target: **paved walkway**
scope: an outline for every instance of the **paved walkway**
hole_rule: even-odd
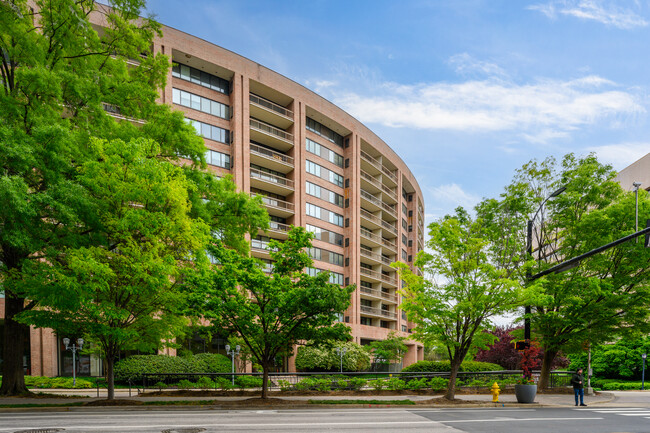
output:
[[[106,390],[100,390],[100,397],[97,398],[97,390],[66,390],[56,389],[48,390],[44,389],[38,391],[49,395],[36,398],[18,398],[10,397],[0,398],[0,405],[25,405],[62,404],[106,399]],[[228,402],[244,400],[252,397],[162,397],[140,396],[132,389],[130,397],[128,389],[116,389],[116,399],[127,399],[145,402],[158,401],[211,401],[213,405],[218,406],[220,402]],[[398,395],[396,396],[276,396],[285,400],[295,401],[296,406],[306,405],[309,399],[328,400],[352,399],[367,400],[408,400],[419,401],[427,400],[440,396],[422,395]],[[538,406],[564,407],[573,405],[573,394],[538,394],[533,405]],[[585,403],[589,405],[609,406],[613,405],[624,404],[614,392],[604,392],[594,396],[585,396]],[[485,394],[468,395],[464,394],[458,394],[456,399],[465,400],[469,406],[493,406],[491,395]],[[499,399],[501,405],[510,406],[532,406],[530,405],[518,405],[514,394],[502,394]],[[640,395],[640,402],[650,402],[650,393]],[[450,406],[457,407],[458,403]],[[91,408],[96,409],[97,405]]]

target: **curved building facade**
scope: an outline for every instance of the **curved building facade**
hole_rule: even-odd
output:
[[[230,173],[241,190],[261,195],[271,217],[271,230],[252,239],[252,254],[267,261],[266,244],[270,238],[284,240],[290,225],[303,226],[316,234],[311,253],[316,271],[323,269],[331,272],[333,283],[357,285],[350,307],[341,319],[351,327],[355,342],[363,344],[386,338],[392,330],[409,338],[411,326],[399,308],[400,298],[398,292],[401,282],[389,263],[400,260],[410,264],[424,243],[424,202],[418,183],[406,165],[394,151],[368,128],[337,106],[288,78],[230,51],[172,28],[163,27],[163,37],[156,41],[155,48],[172,58],[173,65],[161,101],[183,112],[205,139],[211,169],[220,174]],[[423,358],[422,345],[411,340],[404,365]]]

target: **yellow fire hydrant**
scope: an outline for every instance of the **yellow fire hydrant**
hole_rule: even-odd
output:
[[[492,398],[493,396],[492,400],[493,402],[498,403],[499,399],[500,389],[496,381],[494,383],[491,388]]]

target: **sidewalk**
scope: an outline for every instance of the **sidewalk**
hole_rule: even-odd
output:
[[[456,395],[456,399],[468,401],[466,404],[459,403],[444,405],[440,404],[430,405],[437,408],[448,407],[501,407],[505,406],[514,407],[568,407],[573,406],[573,394],[537,394],[534,404],[518,404],[514,394],[502,394],[499,398],[499,404],[492,403],[492,396],[487,394]],[[96,389],[82,390],[43,389],[34,391],[49,395],[36,398],[24,398],[6,397],[0,398],[0,405],[17,405],[13,408],[0,408],[0,411],[10,411],[24,405],[60,405],[106,399],[106,390],[100,390],[100,398],[98,398]],[[271,397],[295,402],[295,404],[281,409],[302,408],[307,407],[316,408],[318,405],[309,405],[307,400],[411,400],[417,402],[439,397],[440,395],[397,395],[393,396],[361,396],[357,397],[345,396],[273,396]],[[218,408],[220,403],[248,400],[252,397],[189,397],[185,396],[173,397],[169,396],[159,397],[139,396],[136,390],[132,390],[129,398],[129,389],[115,389],[115,396],[117,400],[132,400],[142,402],[177,401],[211,401],[204,407]],[[589,405],[597,405],[601,407],[615,405],[617,398],[613,393],[604,392],[594,396],[585,396],[585,403]],[[189,407],[196,409],[203,406],[117,406],[121,409],[150,410],[154,408],[179,409]],[[74,410],[93,410],[102,409],[101,405],[87,407],[73,406]],[[47,410],[47,407],[32,407],[31,410]],[[242,409],[254,409],[250,404],[242,407]],[[230,409],[238,409],[230,403],[226,407]],[[422,404],[416,407],[428,407]],[[114,405],[110,409],[117,409]],[[52,409],[66,409],[57,407]],[[345,405],[351,407],[358,405]]]

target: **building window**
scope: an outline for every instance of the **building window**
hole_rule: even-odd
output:
[[[372,326],[372,319],[367,317],[361,317],[360,320],[360,324],[363,325],[368,326]]]
[[[306,172],[328,181],[340,187],[343,187],[344,180],[342,175],[336,173],[309,160],[306,160]]]
[[[340,207],[343,207],[343,196],[313,183],[306,181],[306,190],[307,194],[314,196],[327,201]]]
[[[186,117],[185,121],[194,127],[198,135],[202,136],[204,138],[216,141],[227,144],[230,144],[230,131],[216,126],[211,125],[191,119],[187,118]]]
[[[328,230],[308,224],[306,224],[306,229],[314,234],[314,238],[331,244],[339,246],[343,246],[344,236],[338,233],[332,232]]]
[[[401,325],[402,332],[407,332],[407,326],[405,325]]]
[[[229,81],[211,74],[199,70],[189,66],[180,64],[177,62],[172,62],[172,76],[178,78],[198,84],[224,94],[228,94],[229,92],[230,85]]]
[[[206,153],[206,162],[211,165],[221,167],[226,169],[230,169],[230,155],[219,152],[212,150],[208,150]]]
[[[313,119],[307,117],[306,122],[306,129],[343,148],[343,137],[337,133]]]
[[[306,250],[312,259],[340,266],[343,266],[344,256],[341,254],[315,247],[313,247]]]
[[[173,97],[173,103],[179,105],[194,109],[209,114],[225,119],[229,119],[230,115],[229,106],[189,92],[174,88],[172,89]]]
[[[338,226],[343,227],[344,223],[344,217],[341,215],[328,210],[306,202],[306,215],[314,217],[329,222]]]
[[[307,138],[306,141],[306,150],[309,152],[321,157],[338,166],[343,168],[344,163],[344,159],[341,155],[314,141]]]
[[[405,250],[402,250],[401,255],[402,253],[402,259],[403,261],[407,261],[408,254],[407,253]]]
[[[402,243],[405,245],[407,245],[408,241],[407,240],[407,236],[403,234],[402,235]]]

